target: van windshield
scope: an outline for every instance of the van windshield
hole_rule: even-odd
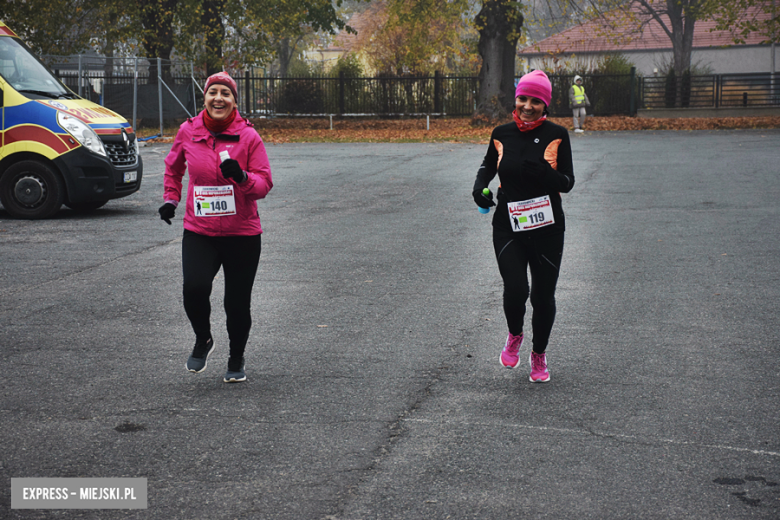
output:
[[[18,92],[23,93],[33,99],[47,98],[51,99],[64,98],[73,98],[77,97],[62,84],[33,54],[22,42],[12,37],[0,37],[0,76]]]

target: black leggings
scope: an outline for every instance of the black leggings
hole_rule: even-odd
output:
[[[504,282],[503,305],[509,331],[514,335],[522,334],[527,300],[529,296],[529,288],[527,272],[530,267],[531,279],[530,298],[533,309],[532,322],[534,352],[543,353],[548,344],[556,313],[555,293],[562,257],[564,241],[564,233],[542,238],[530,238],[517,232],[516,236],[494,235],[493,241],[499,269]]]
[[[230,341],[230,357],[237,359],[243,356],[251,325],[251,293],[258,266],[261,249],[261,236],[242,236],[214,237],[201,235],[185,229],[182,248],[183,285],[184,308],[198,339],[206,339],[211,335],[210,318],[210,297],[213,281],[220,268],[223,267],[225,282],[224,306],[227,319],[227,329]]]

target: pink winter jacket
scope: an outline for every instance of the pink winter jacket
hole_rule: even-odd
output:
[[[189,175],[184,222],[185,229],[207,236],[248,236],[261,234],[262,230],[256,201],[265,197],[273,185],[269,162],[262,140],[250,123],[238,114],[232,124],[216,139],[204,125],[202,112],[197,116],[187,120],[181,125],[171,150],[165,160],[164,201],[178,204],[181,200],[182,190],[182,179],[186,169]],[[195,186],[220,186],[234,184],[236,211],[235,215],[200,217],[196,216],[193,203]],[[228,151],[231,158],[236,160],[247,175],[247,180],[239,184],[233,180],[224,178],[220,169],[220,151]]]

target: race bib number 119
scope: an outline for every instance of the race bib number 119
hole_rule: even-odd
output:
[[[544,227],[555,223],[549,195],[528,200],[508,203],[508,210],[510,223],[514,232],[520,232]]]

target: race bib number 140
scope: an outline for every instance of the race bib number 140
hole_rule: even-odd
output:
[[[194,199],[193,204],[196,217],[224,216],[236,214],[236,209],[233,185],[225,185],[221,186],[196,186],[194,189]]]
[[[553,224],[555,222],[549,195],[528,200],[508,203],[508,210],[510,223],[514,232],[519,232],[526,231],[543,227]]]

